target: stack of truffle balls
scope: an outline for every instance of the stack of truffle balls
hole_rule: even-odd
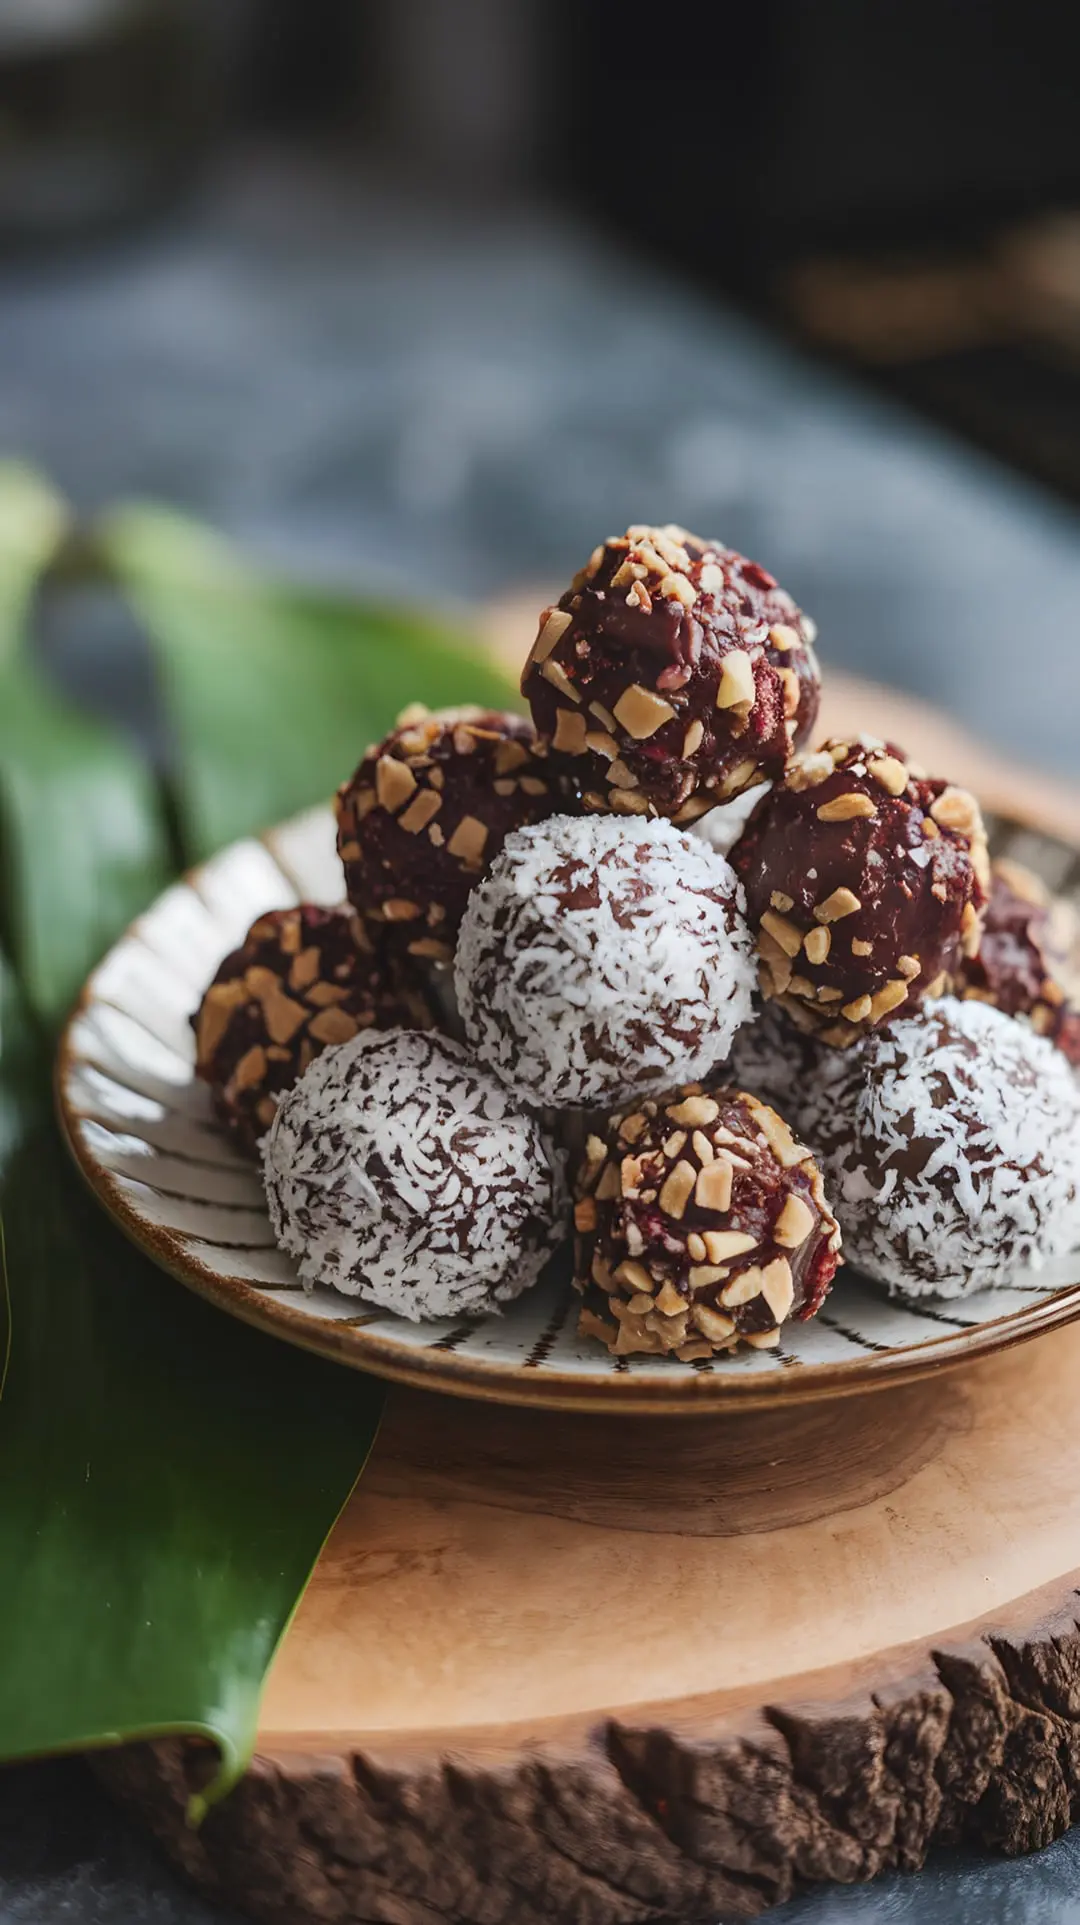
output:
[[[921,770],[894,744],[863,738],[810,745],[820,698],[813,625],[760,565],[676,527],[637,526],[598,547],[558,603],[544,611],[521,683],[532,716],[410,708],[338,793],[336,820],[348,902],[330,909],[305,904],[263,916],[220,969],[195,1019],[198,1070],[238,1147],[261,1155],[272,1226],[304,1277],[417,1320],[489,1313],[530,1287],[573,1227],[581,1332],[619,1356],[655,1354],[692,1364],[738,1347],[774,1348],[786,1321],[816,1313],[845,1254],[891,1293],[962,1295],[1080,1245],[1080,1018],[1065,993],[1052,903],[1024,871],[990,867],[979,806],[968,792]]]

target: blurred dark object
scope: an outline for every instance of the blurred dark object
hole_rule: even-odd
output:
[[[637,0],[561,0],[563,38],[576,55],[561,68],[559,140],[550,150],[564,188],[584,194],[627,240],[775,319],[836,359],[860,365],[891,391],[1080,501],[1080,213],[1080,142],[1075,103],[1080,11],[1066,0],[766,0],[699,13],[691,45],[669,48],[664,70],[654,12]]]
[[[356,120],[357,109],[366,106],[369,90],[371,24],[380,7],[352,0],[247,0],[245,54],[236,82],[236,115],[256,126],[289,137],[312,138],[338,132]]]
[[[225,0],[115,0],[2,0],[0,7],[0,244],[25,243],[88,232],[121,222],[161,204],[192,178],[221,118],[232,26],[240,14]]]
[[[591,185],[595,198],[620,219],[715,279],[746,288],[753,276],[809,250],[896,246],[965,236],[1080,192],[1080,142],[1076,135],[1075,78],[1080,22],[1071,0],[794,0],[765,0],[698,11],[692,35],[663,34],[654,8],[638,0],[561,0],[562,40],[573,57],[562,62],[559,101],[564,172]]]
[[[532,171],[537,145],[535,131],[545,90],[536,51],[548,38],[540,32],[541,0],[355,0],[259,0],[250,17],[247,53],[238,87],[238,111],[248,122],[291,139],[360,149],[382,171],[412,185],[422,183],[436,198],[463,189],[473,198],[490,198]]]
[[[1080,211],[1062,211],[992,232],[979,246],[899,255],[823,256],[802,260],[777,279],[774,309],[805,338],[837,358],[864,367],[893,392],[1070,496],[1080,501]]]

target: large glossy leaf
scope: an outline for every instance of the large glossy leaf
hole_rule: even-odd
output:
[[[28,612],[39,578],[67,533],[64,505],[34,473],[12,466],[0,467],[0,848],[3,858],[2,927],[34,1011],[50,1023],[62,1017],[91,966],[142,905],[165,883],[169,864],[167,839],[152,778],[137,756],[100,726],[72,712],[42,678],[25,645]]]
[[[0,1299],[0,1366],[10,1349],[0,1413],[0,1761],[178,1729],[206,1733],[222,1750],[221,1789],[242,1769],[252,1743],[264,1674],[324,1539],[366,1456],[382,1406],[379,1386],[290,1350],[222,1317],[186,1293],[127,1245],[77,1183],[51,1118],[49,1026],[104,945],[155,891],[167,865],[158,794],[139,761],[105,729],[72,715],[36,673],[25,647],[26,615],[38,577],[64,531],[61,509],[31,477],[8,472],[0,486],[0,812],[5,860],[1,909],[15,941],[15,971],[0,956],[0,1187],[8,1291]]]
[[[75,1183],[49,1112],[47,1062],[8,971],[0,965],[0,1173],[11,1309],[11,1355],[0,1419],[0,1754],[4,1760],[176,1730],[206,1733],[222,1750],[221,1790],[234,1780],[250,1754],[265,1671],[320,1548],[362,1465],[377,1425],[383,1394],[374,1382],[297,1353],[215,1313],[149,1264],[113,1230]]]
[[[507,681],[457,634],[412,612],[267,582],[245,567],[227,545],[198,525],[159,508],[132,507],[111,515],[100,532],[98,544],[146,627],[156,652],[177,749],[177,798],[185,834],[195,853],[203,854],[327,796],[350,773],[369,743],[385,732],[405,703],[420,699],[432,707],[464,701],[504,706],[515,697]]]

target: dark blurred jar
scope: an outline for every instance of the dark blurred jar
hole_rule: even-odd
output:
[[[219,123],[230,56],[231,0],[127,0],[0,0],[0,245],[69,236],[128,220],[153,208],[188,183]]]

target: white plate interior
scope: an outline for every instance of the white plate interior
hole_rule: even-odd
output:
[[[193,1078],[194,1044],[189,1020],[217,966],[262,912],[303,899],[332,903],[342,896],[331,812],[320,807],[259,839],[234,845],[159,898],[97,969],[69,1031],[60,1084],[65,1116],[79,1158],[118,1213],[191,1282],[236,1295],[238,1310],[251,1315],[252,1296],[296,1338],[319,1348],[321,1338],[341,1355],[343,1338],[355,1364],[380,1369],[396,1358],[403,1375],[422,1361],[425,1375],[449,1354],[492,1375],[491,1394],[512,1397],[521,1372],[610,1389],[613,1376],[684,1385],[703,1374],[732,1382],[903,1356],[932,1344],[937,1354],[982,1326],[1035,1317],[1062,1290],[1079,1283],[1077,1257],[1035,1274],[1018,1274],[1012,1286],[955,1301],[903,1306],[844,1271],[818,1318],[786,1327],[779,1351],[748,1351],[687,1365],[654,1356],[617,1361],[575,1333],[576,1301],[563,1276],[552,1275],[501,1314],[470,1322],[416,1323],[326,1288],[305,1291],[290,1260],[274,1245],[257,1168],[234,1151],[213,1119],[206,1089]],[[995,846],[1040,869],[1056,888],[1080,894],[1080,859],[1057,842],[999,824]]]

